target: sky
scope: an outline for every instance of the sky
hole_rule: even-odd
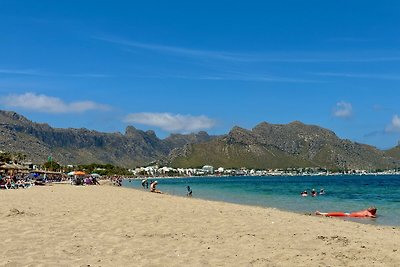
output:
[[[400,138],[400,1],[339,0],[333,1],[266,1],[133,1],[87,1],[44,0],[38,1],[0,0],[0,109],[18,112],[34,122],[46,123],[56,128],[84,128],[105,132],[124,132],[128,124],[142,130],[154,130],[160,139],[172,133],[190,133],[204,130],[213,135],[227,134],[234,125],[250,129],[262,122],[284,124],[297,121],[326,128],[333,131],[341,138],[386,149],[396,146]]]

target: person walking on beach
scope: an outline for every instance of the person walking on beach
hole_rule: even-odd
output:
[[[369,218],[376,218],[376,214],[377,210],[376,207],[369,207],[368,209],[354,212],[350,213],[338,212],[329,212],[325,213],[317,211],[316,212],[315,214],[317,215],[321,215],[331,217],[357,217],[362,218],[360,217]]]

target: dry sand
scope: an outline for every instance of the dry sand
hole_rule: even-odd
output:
[[[245,206],[150,193],[138,190],[108,186],[88,186],[55,185],[25,189],[0,191],[0,226],[0,266],[400,266],[400,236],[399,227],[380,227],[345,221],[338,219],[289,213],[273,209]]]

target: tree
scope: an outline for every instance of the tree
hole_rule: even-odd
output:
[[[26,159],[27,157],[26,155],[20,152],[19,152],[15,154],[14,157],[14,162],[15,160],[18,164],[19,163]]]
[[[28,157],[24,154],[20,152],[15,153],[5,152],[0,152],[0,162],[8,162],[12,161],[15,163],[20,163]]]
[[[10,152],[0,152],[0,162],[8,162],[12,160],[12,156]]]
[[[42,168],[46,169],[50,171],[59,171],[61,168],[60,164],[55,161],[49,161],[45,162],[42,166]]]

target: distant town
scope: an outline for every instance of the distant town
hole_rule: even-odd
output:
[[[206,165],[201,168],[183,168],[161,167],[154,165],[155,166],[141,167],[133,169],[129,169],[130,173],[137,177],[149,176],[156,177],[173,177],[178,176],[182,177],[203,176],[324,176],[333,175],[331,176],[340,175],[400,175],[400,169],[380,170],[375,171],[361,170],[361,169],[337,171],[329,171],[328,169],[320,168],[299,168],[277,169],[260,170],[243,168],[237,169],[227,169],[222,167],[216,168],[210,165]]]
[[[31,173],[38,172],[42,173],[63,174],[67,174],[76,171],[82,171],[89,175],[94,173],[101,176],[109,176],[116,175],[133,178],[152,177],[172,177],[217,176],[308,176],[363,175],[400,175],[400,168],[393,169],[379,170],[350,169],[346,170],[330,170],[326,168],[317,167],[309,168],[266,169],[262,170],[243,167],[239,169],[219,167],[217,168],[210,165],[205,165],[200,168],[175,168],[167,166],[160,166],[157,164],[133,168],[124,168],[108,164],[71,165],[61,165],[49,157],[47,161],[41,165],[38,165],[26,160],[26,157],[19,154],[15,154],[0,151],[0,172],[4,173],[10,171],[24,173]]]

